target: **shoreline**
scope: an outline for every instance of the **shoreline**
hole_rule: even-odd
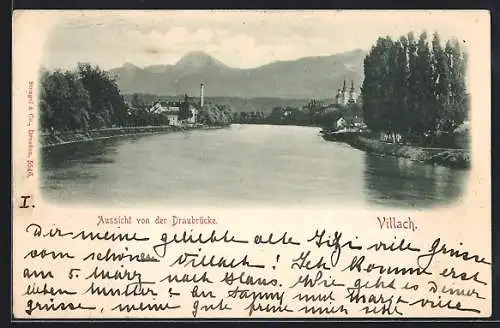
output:
[[[400,158],[405,158],[410,160],[427,164],[446,166],[447,167],[457,169],[470,169],[471,165],[471,155],[469,150],[465,149],[431,148],[409,145],[386,143],[382,141],[372,139],[359,135],[344,141],[348,144],[353,147],[367,152],[384,156],[392,156]]]
[[[228,125],[212,126],[201,125],[197,126],[187,126],[183,127],[177,126],[153,126],[133,127],[111,128],[83,131],[76,131],[60,132],[53,134],[45,132],[40,134],[40,145],[41,149],[45,149],[58,146],[76,143],[96,141],[127,136],[142,135],[148,135],[164,133],[183,132],[193,130],[204,130],[219,129],[227,127]]]
[[[327,141],[346,143],[352,147],[366,152],[383,156],[391,156],[399,158],[403,158],[426,164],[439,165],[457,169],[470,169],[471,165],[471,157],[470,150],[466,148],[441,148],[423,147],[414,145],[390,143],[375,139],[372,139],[369,133],[356,131],[347,131],[349,132],[331,133],[327,132],[322,134],[323,139]]]

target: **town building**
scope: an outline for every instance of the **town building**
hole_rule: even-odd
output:
[[[182,105],[178,102],[156,101],[150,109],[150,113],[161,114],[166,115],[169,121],[169,125],[174,126],[179,126],[180,122],[178,118],[180,110],[180,105]]]
[[[342,117],[338,118],[333,127],[337,130],[348,129],[365,130],[367,127],[362,118],[358,116],[340,116]]]
[[[337,120],[335,125],[337,130],[340,130],[346,128],[347,124],[347,121],[342,117],[341,117]]]
[[[169,125],[174,126],[179,126],[183,124],[187,124],[191,125],[197,122],[198,111],[197,107],[193,103],[189,101],[189,97],[185,95],[184,101],[155,101],[149,111],[150,113],[161,114],[165,115],[169,121]],[[184,120],[180,120],[179,116],[181,108],[185,108],[186,104],[191,112],[191,116]],[[204,107],[204,84],[200,84],[200,108]]]

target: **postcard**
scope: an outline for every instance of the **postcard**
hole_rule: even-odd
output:
[[[57,319],[236,319],[381,318],[488,318],[492,312],[490,126],[490,14],[484,10],[289,10],[197,10],[189,11],[167,10],[18,10],[13,13],[12,233],[12,318],[34,320]]]

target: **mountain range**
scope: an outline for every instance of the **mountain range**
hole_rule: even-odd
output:
[[[125,94],[138,93],[160,95],[176,95],[187,94],[191,96],[199,96],[200,83],[205,83],[205,95],[209,97],[219,97],[226,96],[246,98],[264,97],[301,99],[320,98],[333,98],[345,78],[349,88],[352,80],[358,92],[363,79],[363,60],[368,52],[359,49],[329,56],[307,57],[289,61],[280,61],[249,69],[233,68],[203,52],[197,51],[188,53],[173,65],[155,65],[142,68],[127,62],[123,66],[109,70],[111,74],[116,78],[121,91]]]

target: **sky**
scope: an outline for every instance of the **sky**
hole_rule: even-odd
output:
[[[311,56],[326,56],[356,49],[369,50],[379,36],[388,36],[395,38],[412,31],[418,34],[424,30],[431,34],[437,31],[443,39],[457,38],[466,42],[473,38],[468,27],[474,24],[474,17],[465,11],[324,11],[154,11],[74,11],[48,12],[40,17],[37,24],[49,26],[43,45],[42,65],[49,69],[61,68],[66,69],[74,68],[78,62],[89,62],[106,69],[122,66],[126,61],[141,67],[153,65],[175,64],[182,56],[191,51],[203,51],[229,66],[237,68],[252,68],[276,61],[291,60]]]

